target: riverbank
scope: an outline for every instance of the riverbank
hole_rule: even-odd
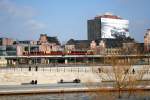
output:
[[[75,79],[79,79],[83,82],[100,82],[101,80],[96,73],[94,73],[97,68],[97,66],[93,67],[95,68],[89,67],[54,67],[38,68],[37,72],[35,69],[36,68],[31,68],[30,72],[29,69],[30,68],[10,68],[0,69],[0,85],[19,85],[23,83],[28,83],[32,81],[30,80],[37,80],[38,84],[54,84],[61,80],[62,78],[65,81],[71,81]]]
[[[103,81],[101,77],[98,75],[100,75],[99,72],[100,73],[98,69],[100,68],[103,69],[111,66],[81,66],[79,67],[40,67],[37,69],[33,67],[31,69],[23,67],[17,68],[0,68],[0,85],[19,85],[23,83],[28,83],[32,81],[33,80],[37,80],[37,83],[40,84],[54,84],[61,80],[68,81],[72,81],[75,79],[80,79],[82,83],[95,82],[99,82]],[[145,72],[142,80],[150,80],[150,72],[148,69],[147,71],[143,71]],[[134,67],[136,72],[138,72],[142,66],[138,65],[134,66],[132,67]],[[110,80],[108,76],[103,73],[102,72],[101,75],[106,80]],[[149,67],[149,65],[145,65],[144,67]]]
[[[13,85],[5,86],[7,85],[0,86],[0,93],[1,97],[3,95],[21,95],[38,94],[56,94],[71,93],[75,93],[92,92],[112,92],[125,91],[123,92],[132,91],[146,91],[150,92],[150,86],[139,86],[131,89],[127,88],[123,88],[119,90],[116,88],[114,88],[110,86],[100,87],[96,84],[86,85],[88,84],[72,83],[69,83],[65,84],[53,84],[49,85],[51,84],[39,85]]]

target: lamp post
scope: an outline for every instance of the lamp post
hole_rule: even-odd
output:
[[[76,59],[77,61],[76,57],[76,53],[74,51],[75,63],[75,68],[76,66]]]
[[[28,64],[30,64],[30,44],[28,44],[28,49],[27,53],[28,57]]]
[[[37,53],[38,51],[36,47],[36,49],[36,66],[37,64]]]

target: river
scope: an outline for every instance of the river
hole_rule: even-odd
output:
[[[146,91],[148,92],[135,92],[131,93],[131,95],[128,94],[130,93],[123,93],[121,94],[121,98],[118,98],[118,93],[108,92],[92,93],[66,93],[62,94],[64,93],[58,94],[40,94],[24,95],[6,95],[0,96],[0,100],[150,100],[150,92]]]

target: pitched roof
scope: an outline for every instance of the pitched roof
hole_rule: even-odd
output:
[[[47,41],[50,43],[57,43],[55,44],[60,45],[60,43],[57,38],[58,37],[53,37],[47,36]]]

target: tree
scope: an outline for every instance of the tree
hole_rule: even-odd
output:
[[[121,58],[115,55],[111,55],[113,56],[109,57],[106,59],[104,59],[112,65],[108,67],[101,67],[101,69],[98,69],[97,73],[98,75],[102,80],[103,81],[108,81],[113,83],[112,86],[112,88],[118,92],[118,98],[121,98],[122,97],[122,93],[121,92],[126,90],[128,93],[128,97],[130,97],[132,93],[133,95],[135,91],[141,84],[142,84],[144,89],[145,84],[144,84],[141,83],[145,76],[145,73],[149,70],[149,66],[147,65],[148,66],[144,65],[141,65],[140,68],[135,68],[134,63],[135,65],[136,60],[134,59],[130,59],[127,57]]]

